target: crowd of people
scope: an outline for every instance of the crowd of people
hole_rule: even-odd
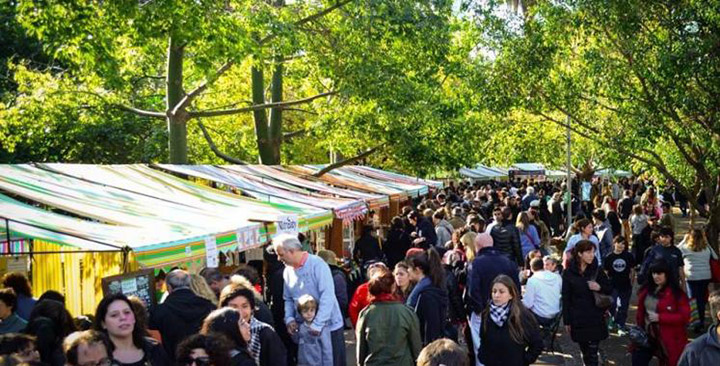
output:
[[[0,364],[99,366],[242,366],[347,365],[345,329],[355,330],[357,365],[529,365],[552,346],[560,326],[579,346],[585,366],[604,362],[602,342],[613,332],[628,339],[633,365],[647,365],[656,356],[662,365],[720,365],[720,294],[707,293],[712,276],[710,262],[718,258],[700,228],[691,229],[679,245],[674,245],[676,226],[670,210],[677,200],[684,215],[688,207],[668,186],[660,194],[652,182],[625,179],[615,182],[594,181],[588,199],[582,200],[576,186],[568,192],[563,183],[524,181],[452,184],[434,195],[405,206],[386,229],[367,222],[347,259],[327,250],[314,251],[303,235],[278,234],[264,253],[262,270],[243,263],[232,274],[208,267],[196,275],[177,268],[158,278],[163,294],[150,309],[138,298],[117,294],[104,296],[93,315],[73,319],[65,306],[64,295],[51,290],[34,299],[28,279],[20,273],[5,274],[0,291]],[[627,325],[629,303],[635,288],[639,302],[634,326]],[[573,224],[567,228],[567,202],[572,206]],[[687,345],[687,329],[701,336]],[[709,303],[713,326],[707,327],[705,313]],[[697,309],[697,318],[691,323],[691,307]]]

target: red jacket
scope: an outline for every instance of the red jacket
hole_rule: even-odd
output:
[[[689,322],[691,310],[687,296],[683,293],[679,299],[676,299],[669,287],[665,287],[660,293],[656,310],[659,316],[659,339],[664,348],[667,353],[668,358],[667,363],[660,363],[663,365],[676,366],[685,347],[688,342],[687,339],[686,327]],[[638,296],[638,310],[636,316],[636,320],[638,325],[644,328],[646,311],[644,301],[648,294],[647,288],[641,290]]]
[[[359,314],[363,309],[369,305],[369,293],[368,289],[369,283],[365,282],[357,288],[350,302],[348,311],[351,321],[353,327],[355,327],[358,320]]]

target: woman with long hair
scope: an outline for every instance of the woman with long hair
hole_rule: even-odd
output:
[[[708,295],[708,286],[711,281],[712,275],[710,267],[710,258],[718,259],[717,255],[714,251],[708,244],[702,229],[696,228],[689,232],[678,246],[683,255],[684,266],[683,266],[687,282],[687,292],[689,297],[695,299],[699,316],[699,321],[691,326],[696,333],[700,333],[705,331],[705,311]]]
[[[370,279],[368,288],[370,300],[370,304],[361,312],[357,325],[356,336],[357,340],[357,358],[359,366],[372,366],[397,365],[414,366],[422,346],[420,334],[418,317],[393,294],[395,283],[393,276],[388,269],[383,268],[374,272]]]
[[[182,341],[178,346],[176,359],[178,366],[220,366],[231,365],[230,352],[232,348],[230,342],[226,337],[216,333],[211,333],[207,335],[201,334],[196,334],[189,337]]]
[[[200,333],[204,335],[219,334],[227,338],[231,342],[229,354],[231,360],[230,366],[257,366],[256,362],[248,350],[248,343],[251,337],[250,325],[241,316],[240,311],[229,307],[219,309],[212,312],[205,318]],[[285,362],[276,364],[284,366]]]
[[[526,211],[522,211],[518,216],[516,222],[516,226],[518,230],[520,238],[523,257],[526,257],[528,253],[534,250],[539,250],[541,246],[540,237],[535,226],[530,224],[530,217]]]
[[[106,296],[98,305],[95,316],[96,321],[94,325],[95,330],[106,334],[109,340],[109,347],[108,352],[117,366],[167,366],[171,364],[162,346],[156,340],[146,337],[147,333],[142,324],[137,322],[136,312],[144,309],[136,309],[125,295],[119,293]]]
[[[573,227],[576,233],[569,238],[564,251],[563,265],[566,269],[572,257],[571,251],[577,243],[584,240],[592,242],[595,247],[595,255],[599,264],[601,261],[599,251],[599,239],[593,234],[594,228],[593,222],[586,218],[582,218],[574,222]]]
[[[595,255],[596,249],[595,243],[588,240],[581,240],[572,248],[569,266],[563,271],[562,280],[563,321],[567,331],[573,341],[579,344],[584,364],[588,366],[596,366],[599,362],[599,343],[608,337],[608,331],[604,316],[606,311],[596,305],[595,293],[610,295],[612,289],[608,278],[604,272],[599,266]]]
[[[637,325],[645,329],[648,335],[650,347],[646,348],[633,347],[632,352],[632,366],[641,366],[648,365],[654,356],[658,358],[661,366],[676,366],[687,343],[686,327],[690,317],[690,307],[688,298],[680,288],[679,283],[667,262],[663,260],[659,260],[652,263],[649,270],[652,276],[638,292],[638,309],[636,315]]]
[[[444,336],[443,332],[447,316],[447,310],[449,301],[446,286],[446,279],[439,255],[433,247],[419,253],[408,256],[406,260],[409,266],[409,276],[416,284],[405,303],[414,309],[420,321],[420,328],[422,340],[424,345]]]
[[[465,253],[466,262],[471,263],[474,259],[477,253],[475,243],[475,239],[479,234],[472,231],[468,231],[460,237],[460,241],[464,247]]]
[[[194,294],[198,296],[206,299],[213,303],[213,305],[217,305],[218,301],[217,297],[210,287],[205,279],[201,276],[197,274],[190,274],[191,281],[190,284],[190,288]]]
[[[482,313],[481,345],[478,354],[481,363],[487,366],[525,366],[533,363],[541,353],[543,348],[543,343],[539,328],[533,315],[526,309],[521,300],[519,292],[513,280],[505,275],[499,275],[493,280],[491,290],[491,301]]]
[[[41,357],[42,362],[51,366],[64,366],[65,360],[62,348],[63,339],[68,335],[76,330],[72,317],[68,311],[62,303],[54,300],[47,299],[35,304],[30,314],[27,327],[25,333],[36,337],[36,344]]]
[[[255,318],[254,313],[256,309],[256,294],[253,289],[247,287],[236,283],[231,283],[222,290],[220,297],[220,307],[229,307],[238,310],[242,317],[242,321],[249,325],[251,337],[248,342],[248,349],[258,366],[264,366],[281,365],[286,363],[287,354],[283,342],[271,326]]]
[[[414,286],[414,283],[410,280],[409,273],[409,265],[404,261],[396,263],[393,273],[395,281],[395,288],[394,292],[397,297],[404,303],[406,301]]]

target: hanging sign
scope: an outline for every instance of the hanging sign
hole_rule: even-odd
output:
[[[279,219],[276,224],[277,234],[297,234],[299,229],[298,215],[284,215],[279,217]]]
[[[213,236],[209,236],[205,238],[206,260],[206,266],[209,268],[217,268],[219,265],[219,255],[216,242],[216,238]]]

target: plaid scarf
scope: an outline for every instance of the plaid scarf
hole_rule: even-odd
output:
[[[509,316],[510,302],[502,306],[498,306],[491,302],[490,303],[490,309],[489,313],[492,321],[499,327],[502,327],[508,318]]]
[[[255,361],[256,365],[260,365],[261,342],[260,337],[260,333],[263,329],[268,328],[273,329],[270,325],[265,323],[258,320],[254,317],[251,317],[250,326],[251,338],[248,346],[250,353]]]

